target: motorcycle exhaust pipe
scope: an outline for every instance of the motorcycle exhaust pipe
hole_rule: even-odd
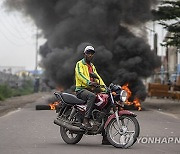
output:
[[[55,119],[54,121],[54,125],[55,124],[59,126],[64,127],[71,131],[82,132],[84,132],[84,130],[76,126],[74,126],[70,124],[67,122],[60,120]]]

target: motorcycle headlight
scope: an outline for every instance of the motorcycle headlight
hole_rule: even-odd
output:
[[[125,102],[127,98],[127,92],[124,90],[122,90],[120,94],[120,97],[121,101]]]

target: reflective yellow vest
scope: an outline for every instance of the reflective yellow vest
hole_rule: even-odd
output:
[[[89,84],[90,82],[90,78],[89,74],[88,67],[84,59],[81,60],[76,63],[75,72],[76,90],[75,88],[75,92],[76,91],[83,89],[88,89],[90,88]],[[95,66],[91,63],[90,65],[92,66],[93,72],[94,73],[98,76],[99,80],[98,82],[98,79],[95,79],[95,80],[98,84],[100,81],[100,85],[105,85],[103,81],[97,72]],[[103,91],[106,89],[102,88],[102,92]]]

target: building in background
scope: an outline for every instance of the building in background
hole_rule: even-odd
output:
[[[178,51],[177,47],[169,46],[165,47],[167,48],[166,51],[167,49],[166,54],[166,60],[164,64],[166,67],[166,71],[168,72],[167,76],[168,75],[167,77],[169,78],[169,80],[175,84],[180,85],[180,53]]]
[[[23,66],[0,66],[0,72],[11,74],[16,74],[18,72],[26,70],[25,69],[25,67]]]

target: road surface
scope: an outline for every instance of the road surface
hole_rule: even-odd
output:
[[[4,116],[0,117],[0,154],[82,154],[101,154],[99,153],[108,154],[167,154],[180,154],[180,143],[176,139],[176,143],[173,141],[168,143],[168,142],[162,139],[168,136],[174,138],[180,138],[180,119],[172,115],[151,110],[147,111],[136,111],[137,117],[139,121],[141,129],[140,135],[139,142],[135,143],[131,148],[127,149],[117,149],[110,145],[101,145],[101,135],[95,136],[83,136],[83,138],[78,144],[74,145],[68,145],[64,143],[59,134],[59,127],[53,124],[53,121],[56,116],[55,111],[49,110],[43,110],[39,111],[35,110],[35,105],[40,103],[38,101],[32,104],[29,104],[22,108],[7,114]],[[156,141],[156,143],[147,143],[146,136],[153,137],[161,139],[161,141]]]

